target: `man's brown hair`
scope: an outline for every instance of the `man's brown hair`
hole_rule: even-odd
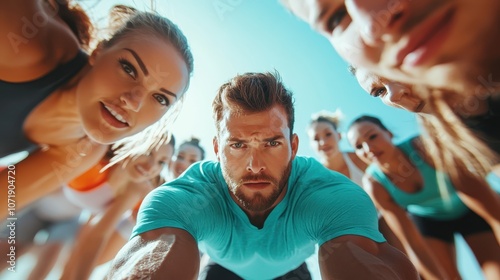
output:
[[[221,86],[213,102],[213,116],[216,123],[217,132],[220,132],[220,124],[225,110],[231,109],[240,114],[246,112],[251,112],[256,113],[268,110],[276,105],[282,105],[287,115],[288,125],[290,129],[290,134],[293,135],[294,117],[293,95],[283,84],[278,72],[272,73],[267,72],[265,73],[246,73],[237,76]]]

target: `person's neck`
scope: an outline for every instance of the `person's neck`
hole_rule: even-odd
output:
[[[121,166],[123,162],[119,162],[114,165],[110,167],[107,183],[112,187],[114,193],[116,194],[121,193],[128,183],[131,181],[128,175],[126,170]]]
[[[383,162],[378,162],[378,164],[380,168],[385,174],[401,176],[402,169],[400,168],[405,167],[409,167],[410,165],[413,169],[413,163],[411,163],[407,155],[402,152],[398,147],[393,153],[393,154],[390,158]]]
[[[336,150],[338,151],[328,157],[324,160],[323,165],[328,168],[328,169],[337,171],[342,170],[346,168],[346,163],[343,156],[341,150]]]

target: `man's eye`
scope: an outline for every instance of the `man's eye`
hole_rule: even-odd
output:
[[[271,141],[270,140],[269,145],[274,147],[279,145],[280,143],[276,141]]]
[[[243,147],[243,144],[241,143],[235,143],[231,145],[233,148],[237,148],[238,149]]]

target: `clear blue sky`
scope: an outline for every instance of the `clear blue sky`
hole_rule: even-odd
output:
[[[179,142],[193,135],[201,139],[201,144],[205,147],[208,159],[215,159],[212,147],[212,139],[215,134],[211,111],[212,100],[219,86],[239,73],[277,70],[281,75],[284,82],[295,94],[296,117],[295,131],[300,137],[299,155],[316,156],[309,144],[306,130],[311,114],[321,110],[333,110],[340,108],[345,116],[341,131],[354,119],[361,114],[370,114],[380,117],[396,136],[395,142],[418,133],[418,127],[412,114],[385,106],[378,100],[365,94],[346,69],[347,65],[333,50],[328,41],[311,30],[309,26],[297,19],[283,8],[276,0],[156,0],[156,10],[176,23],[186,35],[191,46],[195,60],[194,74],[185,104],[178,120],[172,130]],[[111,6],[118,3],[131,5],[141,10],[149,10],[151,6],[150,1],[114,1],[106,0],[95,5],[96,1],[79,1],[97,19],[103,18]],[[464,279],[480,279],[477,273],[477,268],[471,264],[470,256],[466,255],[466,259],[460,260],[460,267],[465,272]],[[350,149],[349,145],[343,141],[340,146],[346,150]]]

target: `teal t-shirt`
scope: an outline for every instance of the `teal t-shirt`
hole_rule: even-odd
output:
[[[370,175],[381,184],[388,192],[392,198],[398,205],[414,215],[444,220],[448,220],[455,219],[462,216],[469,211],[465,204],[461,200],[455,190],[448,176],[430,166],[422,159],[414,148],[412,142],[414,138],[409,138],[397,146],[408,156],[410,160],[420,173],[423,179],[423,186],[420,191],[413,193],[406,192],[398,188],[383,172],[376,164],[372,164],[366,169],[366,173]],[[405,167],[400,167],[402,176],[405,174]]]
[[[244,212],[230,196],[228,187],[222,175],[220,163],[208,161],[195,164],[186,171],[183,176],[156,189],[145,198],[140,209],[132,237],[151,230],[166,227],[180,228],[189,232],[198,243],[201,250],[209,255],[212,260],[234,272],[244,279],[271,279],[282,275],[297,267],[315,251],[315,244],[321,245],[325,242],[343,235],[357,235],[366,237],[378,242],[386,241],[378,230],[377,214],[373,203],[364,191],[342,174],[328,170],[313,158],[296,157],[293,161],[286,194],[282,201],[272,210],[261,229],[252,225]]]

